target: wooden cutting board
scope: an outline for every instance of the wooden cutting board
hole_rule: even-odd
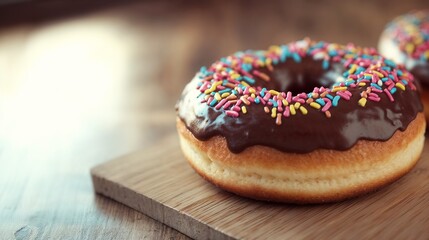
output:
[[[177,136],[173,135],[152,148],[113,160],[95,167],[91,171],[95,191],[137,210],[195,239],[347,239],[351,238],[366,239],[429,239],[429,141],[425,142],[425,150],[417,166],[407,175],[391,185],[371,194],[340,203],[302,206],[262,202],[243,198],[223,191],[208,183],[197,175],[186,162],[180,150]]]

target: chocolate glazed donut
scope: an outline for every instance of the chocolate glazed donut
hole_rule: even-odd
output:
[[[421,114],[422,106],[412,76],[402,67],[380,56],[374,49],[358,48],[351,44],[344,46],[305,39],[288,45],[270,47],[269,51],[254,51],[238,52],[215,63],[211,67],[202,69],[186,87],[177,105],[177,123],[182,149],[191,166],[207,180],[226,190],[252,198],[274,201],[304,203],[313,203],[337,201],[373,190],[391,182],[408,172],[419,158],[423,145],[425,123]],[[400,147],[409,152],[409,156],[400,156]]]
[[[429,10],[423,10],[410,13],[397,17],[387,25],[380,38],[379,45],[380,53],[393,60],[397,63],[402,64],[413,74],[417,82],[421,88],[421,95],[425,109],[426,119],[429,119]]]

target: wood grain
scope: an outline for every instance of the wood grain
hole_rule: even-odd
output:
[[[359,236],[360,239],[426,239],[429,235],[429,156],[429,140],[425,144],[425,150],[417,166],[408,174],[395,183],[376,192],[340,203],[302,206],[296,205],[270,203],[246,199],[223,191],[206,182],[195,173],[187,163],[180,150],[177,136],[173,135],[152,148],[137,152],[100,165],[92,169],[92,177],[95,190],[99,193],[140,211],[157,220],[166,224],[195,239],[227,239],[231,238],[244,239],[343,239]]]
[[[266,48],[272,44],[283,43],[309,36],[313,38],[341,43],[354,42],[360,45],[375,46],[381,31],[388,20],[411,9],[429,7],[428,0],[339,1],[335,0],[274,1],[198,1],[194,0],[126,1],[81,1],[61,0],[57,1],[21,1],[13,5],[0,4],[0,239],[189,239],[185,235],[128,207],[93,193],[89,171],[91,167],[127,153],[159,146],[159,142],[176,131],[170,119],[174,118],[173,107],[183,87],[200,67],[237,50]],[[298,225],[291,232],[303,230]]]

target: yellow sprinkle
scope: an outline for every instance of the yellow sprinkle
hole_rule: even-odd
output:
[[[222,99],[220,94],[217,92],[214,96],[214,98],[218,101],[220,101]]]
[[[241,109],[244,115],[245,114],[247,113],[247,110],[245,106],[242,106]]]
[[[293,105],[291,105],[289,106],[290,110],[290,114],[292,115],[295,115],[296,113],[296,111]]]
[[[351,68],[350,68],[348,72],[349,74],[353,74],[357,68],[357,65],[355,64],[353,64]]]
[[[425,51],[424,56],[425,54],[426,59],[428,59],[429,57],[429,50]]]
[[[272,116],[272,118],[276,118],[277,112],[277,108],[272,108],[271,118]]]
[[[409,43],[405,45],[405,51],[409,54],[413,53],[415,47],[414,46],[412,43]]]
[[[289,104],[287,100],[285,99],[283,99],[282,102],[284,106],[288,106]]]
[[[274,69],[272,65],[272,59],[271,58],[267,58],[265,62],[266,62],[267,69],[272,72]]]
[[[347,87],[334,87],[331,92],[335,92],[340,91],[347,90]]]
[[[366,98],[361,98],[358,102],[359,105],[363,107],[365,107],[367,100]]]
[[[294,108],[297,109],[301,106],[301,103],[300,102],[296,102],[294,105]]]
[[[269,48],[270,53],[271,52],[275,52],[279,54],[281,52],[281,48],[279,46],[275,45],[271,46]]]
[[[249,92],[252,93],[256,93],[256,90],[255,89],[251,87],[250,89],[249,87]]]
[[[232,100],[237,98],[238,97],[234,94],[229,95],[226,99],[228,100]]]
[[[218,81],[214,83],[213,83],[211,87],[208,89],[206,89],[204,93],[207,94],[208,94],[214,91],[215,89],[216,91],[217,86],[221,85],[222,83],[222,81]]]
[[[365,86],[367,84],[364,82],[359,82],[359,84],[357,85],[361,86]]]
[[[250,87],[250,86],[247,82],[243,81],[241,81],[241,83],[243,86]]]
[[[231,78],[234,79],[236,79],[240,77],[240,74],[234,73],[235,74],[231,74]]]
[[[385,77],[384,76],[383,74],[377,71],[373,70],[373,72],[379,76],[381,78]]]
[[[394,85],[397,87],[404,91],[405,91],[405,87],[402,83],[398,82]]]
[[[320,109],[321,107],[321,105],[315,102],[311,102],[310,105],[312,107],[316,109]]]
[[[231,94],[228,92],[226,92],[222,94],[221,97],[221,98],[225,98],[229,96]]]
[[[256,97],[257,96],[253,93],[252,92],[251,96],[254,100]]]
[[[269,93],[272,95],[277,95],[280,93],[278,91],[274,90],[269,90]]]
[[[265,63],[263,61],[259,60],[257,60],[256,63],[258,66],[263,67],[265,66]]]
[[[245,57],[244,56],[243,61],[247,63],[250,63],[254,60],[250,57]]]
[[[302,106],[298,109],[300,110],[302,114],[306,115],[308,112],[306,108]]]

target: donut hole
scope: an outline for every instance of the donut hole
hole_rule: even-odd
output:
[[[273,71],[264,71],[268,76],[269,74],[271,80],[262,84],[265,87],[284,92],[290,91],[295,95],[303,92],[308,93],[313,91],[315,87],[323,87],[327,88],[332,87],[334,83],[336,83],[338,78],[342,76],[342,74],[345,70],[341,64],[337,63],[329,63],[328,67],[324,69],[322,60],[315,60],[311,57],[303,57],[300,62],[297,62],[292,59],[289,59],[275,66]]]

